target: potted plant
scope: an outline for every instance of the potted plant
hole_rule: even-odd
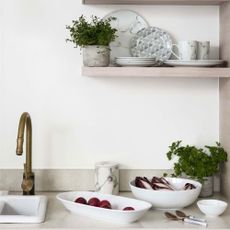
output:
[[[71,39],[67,39],[67,41],[73,42],[77,48],[78,46],[83,49],[83,64],[86,66],[108,66],[110,58],[110,51],[109,46],[110,42],[114,41],[116,37],[115,33],[118,31],[114,28],[112,28],[110,22],[117,18],[111,17],[104,20],[99,18],[96,16],[91,16],[91,22],[88,22],[83,15],[77,20],[73,20],[73,25],[65,27],[70,31],[70,35]]]
[[[227,161],[227,154],[223,147],[222,147],[220,143],[216,142],[216,146],[205,146],[205,149],[199,148],[192,146],[187,145],[185,146],[181,146],[181,141],[177,141],[172,143],[169,147],[169,151],[167,153],[167,158],[172,161],[173,156],[177,156],[177,160],[174,164],[174,172],[171,176],[182,176],[183,174],[189,177],[189,178],[197,180],[203,184],[203,187],[201,192],[201,196],[208,196],[213,194],[213,175],[219,172],[221,168],[220,166],[222,163]]]

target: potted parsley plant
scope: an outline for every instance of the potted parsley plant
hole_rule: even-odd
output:
[[[110,50],[109,46],[110,42],[114,41],[116,37],[116,29],[111,27],[110,21],[117,19],[113,17],[106,19],[101,19],[96,16],[91,16],[91,22],[87,21],[83,15],[76,20],[72,20],[72,25],[66,26],[70,33],[71,38],[66,40],[74,43],[76,48],[77,47],[83,48],[83,65],[92,67],[99,66],[108,66],[110,59]]]
[[[194,146],[185,145],[187,146],[181,146],[181,141],[177,141],[172,143],[169,147],[169,151],[167,153],[167,157],[170,161],[176,155],[176,160],[174,163],[174,173],[171,175],[176,177],[180,176],[185,175],[192,179],[195,179],[203,184],[202,189],[200,196],[204,197],[209,196],[213,194],[213,175],[220,172],[222,164],[227,161],[227,153],[221,145],[220,143],[216,142],[216,146],[205,146],[205,148],[198,148]]]

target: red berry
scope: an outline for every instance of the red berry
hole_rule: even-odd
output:
[[[83,204],[87,204],[87,201],[82,197],[80,197],[76,199],[75,202],[78,203]]]
[[[131,211],[136,210],[132,207],[126,207],[122,210],[127,211]]]
[[[99,207],[104,208],[111,209],[111,205],[109,201],[107,200],[102,200],[99,205]]]
[[[88,205],[92,206],[99,207],[100,203],[100,200],[98,198],[94,197],[88,200]]]

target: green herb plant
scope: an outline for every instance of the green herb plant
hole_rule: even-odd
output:
[[[116,18],[112,17],[111,17],[107,19],[101,19],[96,16],[91,15],[91,22],[88,22],[83,15],[81,16],[80,16],[78,20],[73,20],[71,26],[66,26],[66,30],[67,28],[70,32],[70,35],[71,39],[66,39],[66,41],[69,41],[74,43],[76,48],[77,47],[83,47],[91,45],[97,45],[108,46],[110,42],[114,41],[117,36],[116,35],[116,29],[112,27],[110,23],[112,20],[116,20]]]
[[[220,164],[227,161],[227,153],[221,145],[220,143],[216,142],[216,146],[205,146],[205,149],[199,148],[192,146],[187,145],[185,146],[181,146],[181,141],[177,141],[172,143],[169,147],[169,151],[167,153],[167,157],[170,161],[175,155],[178,159],[178,161],[174,163],[174,172],[173,176],[177,177],[182,175],[183,173],[191,178],[199,181],[202,183],[204,182],[206,177],[212,176],[220,171]]]

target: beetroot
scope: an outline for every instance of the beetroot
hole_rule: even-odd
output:
[[[99,207],[109,209],[111,209],[111,205],[109,201],[107,200],[102,200],[99,205]]]
[[[82,197],[78,197],[75,201],[77,203],[83,204],[87,204],[87,203],[86,199]]]
[[[126,207],[122,210],[127,211],[131,211],[136,210],[132,207]]]
[[[92,206],[99,207],[100,203],[100,200],[98,198],[94,197],[88,200],[88,205]]]

